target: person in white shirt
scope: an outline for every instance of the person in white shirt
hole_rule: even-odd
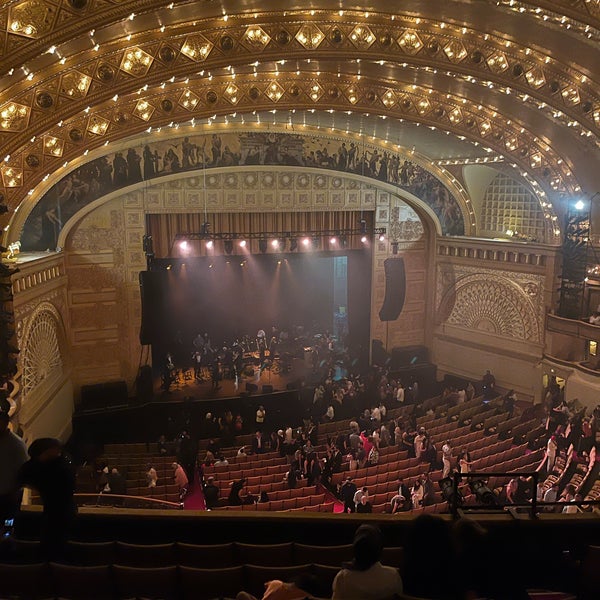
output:
[[[376,422],[377,425],[381,420],[381,414],[380,410],[378,406],[375,406],[371,411],[371,416],[372,420]]]
[[[391,567],[383,566],[380,561],[383,545],[383,539],[380,529],[374,525],[364,524],[359,527],[355,534],[353,544],[353,560],[343,566],[334,579],[332,600],[382,600],[391,599],[401,594],[403,590],[402,580],[397,569]]]
[[[363,487],[361,488],[360,488],[356,491],[353,499],[356,507],[360,504],[361,500],[362,500],[363,496],[367,496],[367,499],[369,495],[367,487]]]
[[[262,405],[257,409],[256,414],[255,421],[258,426],[262,426],[263,425],[265,420],[266,412],[263,406]]]
[[[404,388],[400,382],[398,386],[396,393],[396,401],[399,403],[404,403],[405,397],[405,392]]]
[[[546,452],[547,456],[547,460],[546,469],[547,473],[551,473],[555,464],[557,448],[556,438],[553,434],[548,440]]]
[[[543,502],[556,502],[558,499],[558,487],[559,489],[558,483],[553,483],[551,487],[546,490],[543,496]],[[556,506],[548,506],[544,508],[544,512],[556,512],[557,508]]]
[[[572,502],[576,499],[575,488],[572,484],[566,486],[565,490],[561,499],[564,502]],[[568,505],[563,508],[562,513],[565,514],[573,514],[579,512],[579,507],[575,505]]]
[[[442,479],[443,479],[449,476],[451,469],[452,449],[448,440],[447,440],[442,447],[442,456],[443,468]]]

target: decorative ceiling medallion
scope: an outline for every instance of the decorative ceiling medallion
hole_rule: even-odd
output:
[[[143,99],[139,99],[133,111],[134,115],[142,120],[147,122],[151,117],[154,111],[155,111],[155,107]]]
[[[534,88],[537,89],[543,86],[546,82],[546,80],[543,72],[539,67],[535,67],[530,70],[526,72],[525,77],[529,85]]]
[[[462,42],[456,40],[452,40],[444,46],[444,51],[446,55],[451,62],[458,63],[462,61],[468,54],[466,49]]]
[[[453,110],[448,113],[448,117],[451,123],[455,124],[460,123],[463,119],[462,111],[458,108],[454,108]]]
[[[561,94],[566,104],[572,105],[580,103],[580,97],[577,88],[572,86],[568,86],[562,90]]]
[[[420,115],[424,115],[425,114],[430,110],[431,106],[429,101],[427,98],[423,98],[416,103],[417,110]]]
[[[51,135],[45,135],[43,139],[43,150],[44,154],[49,156],[56,157],[60,157],[63,155],[64,147],[64,142],[62,139],[55,137]]]
[[[11,167],[2,167],[0,170],[4,186],[8,188],[13,188],[18,187],[22,185],[23,175],[22,169]]]
[[[360,96],[360,91],[357,86],[352,85],[345,89],[345,96],[351,104],[355,105],[358,101]]]
[[[268,45],[271,40],[270,36],[259,26],[249,26],[246,31],[243,38],[247,45],[254,49],[262,49]]]
[[[316,102],[323,96],[324,92],[323,88],[321,86],[315,79],[311,84],[309,94],[310,98],[315,102]]]
[[[501,51],[492,55],[487,59],[487,63],[490,69],[491,70],[496,73],[501,73],[508,69],[508,62],[505,55]]]
[[[487,120],[482,120],[479,124],[479,128],[480,134],[483,138],[491,132],[491,123]]]
[[[390,89],[389,89],[385,92],[384,92],[381,98],[382,102],[386,107],[386,108],[390,108],[394,106],[395,105],[397,101],[397,97],[395,93]]]
[[[413,30],[407,28],[401,35],[398,39],[398,43],[403,50],[408,54],[413,55],[420,51],[423,46],[423,42],[417,33]]]
[[[302,46],[309,50],[317,48],[320,45],[324,38],[323,32],[315,25],[311,23],[305,23],[298,31],[295,37]]]
[[[87,130],[92,134],[101,136],[106,134],[109,126],[109,121],[106,119],[97,115],[92,115],[89,120]]]
[[[60,93],[71,98],[80,98],[85,97],[91,84],[91,77],[83,74],[77,71],[70,71],[63,76],[61,80]]]
[[[5,130],[10,131],[21,131],[27,126],[29,119],[30,111],[29,107],[14,102],[10,102],[0,107],[0,127]]]
[[[227,101],[234,105],[239,101],[239,89],[234,83],[229,83],[226,88],[224,92],[224,96]]]
[[[188,110],[194,110],[199,103],[200,99],[195,93],[188,89],[183,91],[179,100],[179,104],[184,108]]]
[[[265,92],[268,98],[274,102],[277,102],[283,96],[284,90],[282,86],[278,82],[274,81],[270,83]]]
[[[364,25],[356,25],[350,34],[349,38],[353,45],[358,49],[364,50],[369,48],[375,41],[376,37],[368,26]]]
[[[532,154],[530,158],[530,163],[532,168],[539,168],[542,164],[542,155],[538,152],[533,154]]]
[[[52,13],[54,10],[50,3],[44,2],[40,0],[30,0],[11,7],[9,15],[9,22],[8,31],[14,34],[30,38],[35,38],[48,31],[52,28],[53,22]]]
[[[154,59],[151,55],[147,53],[139,47],[134,47],[126,50],[122,59],[120,66],[120,69],[136,77],[141,77],[146,75]]]
[[[203,35],[196,35],[187,37],[181,49],[181,53],[194,61],[199,62],[206,60],[214,46]]]

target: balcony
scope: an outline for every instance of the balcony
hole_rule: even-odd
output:
[[[587,340],[600,340],[600,326],[591,324],[585,321],[566,318],[548,313],[546,316],[546,331],[572,336]]]

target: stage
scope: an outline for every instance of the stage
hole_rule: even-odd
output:
[[[168,391],[164,390],[161,376],[154,376],[154,395],[157,400],[168,401],[180,401],[187,398],[202,399],[232,398],[237,396],[251,394],[265,394],[299,388],[302,381],[308,383],[318,375],[313,370],[309,361],[297,358],[291,358],[288,364],[283,366],[279,358],[261,370],[258,365],[253,365],[251,361],[247,363],[248,370],[244,370],[236,385],[236,381],[226,373],[218,383],[218,389],[212,383],[209,370],[203,371],[201,379],[196,379],[193,366],[187,369],[177,369]]]

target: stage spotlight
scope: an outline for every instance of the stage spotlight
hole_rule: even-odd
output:
[[[366,244],[368,240],[366,236],[362,236],[361,238],[361,242],[364,244]]]
[[[206,242],[206,248],[208,249],[212,249],[214,244],[212,240],[210,240]]]
[[[448,503],[451,508],[461,506],[463,503],[463,498],[460,490],[454,491],[454,482],[452,477],[447,477],[439,481],[439,486],[443,497]]]
[[[264,239],[259,239],[259,248],[260,252],[265,253],[267,252],[267,240],[263,238]]]
[[[380,242],[384,242],[385,240],[385,236],[384,234],[380,234],[378,238],[378,239]]]
[[[213,268],[213,264],[211,264],[213,263],[209,264],[209,269],[212,269]]]
[[[290,251],[292,252],[297,250],[298,246],[298,242],[296,238],[291,238],[290,241]]]
[[[231,240],[225,240],[224,243],[224,250],[227,255],[229,255],[232,253],[233,249],[233,241]]]
[[[278,239],[274,239],[271,241],[271,245],[274,249],[278,249],[280,244],[279,240]]]
[[[576,210],[583,210],[583,209],[585,206],[584,202],[581,200],[580,200],[576,202],[574,206]]]
[[[247,244],[246,240],[242,240],[239,242],[239,246],[242,248],[245,248]]]
[[[499,502],[497,497],[489,488],[484,480],[475,480],[468,483],[471,490],[476,496],[478,501],[482,504],[488,506],[498,506]]]
[[[277,262],[278,265],[281,265],[281,262],[283,261],[279,260]]]
[[[336,237],[331,237],[330,240],[330,245],[336,245],[338,241]]]
[[[179,242],[179,247],[182,251],[186,251],[188,248],[188,243],[186,240],[182,240],[184,241]]]
[[[246,263],[245,259],[244,261],[241,261],[240,264],[241,267],[244,267]]]
[[[310,240],[309,238],[305,238],[302,240],[302,244],[306,247],[308,247],[310,244]]]
[[[172,265],[170,264],[168,265],[167,265],[166,269],[169,270],[173,269],[172,268]]]

